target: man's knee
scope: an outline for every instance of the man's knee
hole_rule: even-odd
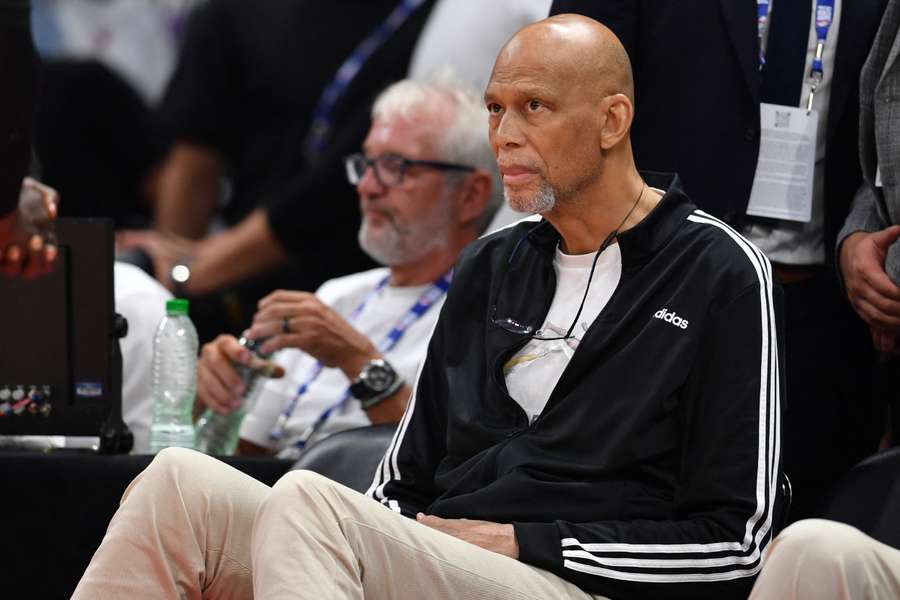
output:
[[[168,477],[177,476],[182,473],[195,473],[212,459],[207,456],[191,449],[176,447],[167,447],[158,452],[146,469],[148,474],[160,475]]]
[[[315,512],[319,511],[323,505],[331,505],[336,498],[340,485],[320,474],[306,470],[295,470],[287,473],[276,482],[264,504],[270,507],[287,505],[295,511],[302,511],[307,510]]]
[[[337,484],[328,478],[315,472],[301,469],[291,471],[282,476],[273,487],[274,494],[279,492],[293,494],[298,492],[308,493],[319,492],[328,489]]]
[[[168,447],[159,452],[144,471],[131,483],[125,493],[125,498],[138,489],[156,495],[177,489],[180,496],[190,497],[192,490],[203,491],[210,487],[216,471],[222,467],[222,463],[202,453],[190,449],[175,447]]]
[[[793,524],[782,532],[773,551],[773,556],[777,555],[796,559],[802,559],[803,568],[813,573],[836,562],[846,562],[864,554],[866,549],[875,541],[854,527],[838,522],[819,519],[806,519]]]

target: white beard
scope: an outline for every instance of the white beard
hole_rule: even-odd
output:
[[[556,195],[554,190],[547,181],[542,179],[539,187],[536,193],[529,197],[515,197],[510,195],[506,187],[504,185],[504,197],[509,206],[515,211],[519,212],[535,214],[544,213],[551,210],[556,205]]]
[[[436,249],[448,245],[450,236],[449,229],[453,214],[448,202],[441,202],[430,215],[416,224],[405,227],[399,226],[390,219],[380,228],[372,228],[364,216],[358,235],[359,246],[375,261],[385,266],[397,266],[417,262]]]

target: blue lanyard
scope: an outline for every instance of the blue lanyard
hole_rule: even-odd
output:
[[[815,24],[817,40],[817,46],[811,70],[811,77],[821,82],[824,71],[822,60],[825,42],[834,17],[834,0],[817,0],[815,11]],[[763,40],[769,24],[769,18],[770,0],[757,0],[757,19],[759,46],[759,65],[761,69],[765,62],[765,53],[763,47]],[[799,1],[797,0],[779,0],[783,1]]]
[[[834,0],[816,0],[815,13],[815,26],[817,41],[814,57],[811,66],[809,78],[811,89],[807,101],[807,115],[812,110],[813,100],[817,89],[824,77],[824,68],[823,59],[824,49],[828,34],[834,18]],[[757,0],[757,17],[759,48],[759,64],[760,70],[765,63],[765,53],[763,47],[763,39],[769,24],[769,16],[770,0]],[[780,2],[797,1],[803,0],[779,0]]]
[[[821,83],[824,77],[824,71],[823,60],[824,48],[828,33],[832,23],[834,14],[834,0],[816,0],[815,25],[817,41],[814,57],[811,66],[809,81],[811,87],[807,101],[806,112],[808,115],[812,110],[814,97],[818,87]]]
[[[821,81],[824,73],[823,60],[824,47],[829,30],[833,21],[834,11],[834,0],[817,0],[815,12],[815,25],[817,40],[816,50],[811,67],[811,80],[815,81],[814,85],[818,85]]]
[[[432,307],[448,291],[452,278],[452,269],[437,280],[425,290],[415,303],[392,328],[378,346],[379,352],[383,354],[394,348],[408,329]],[[306,394],[309,388],[322,372],[324,366],[317,361],[299,387],[279,417],[269,436],[272,441],[279,441],[284,435],[287,423],[295,410],[302,396]],[[303,433],[295,445],[298,450],[302,450],[310,438],[323,427],[333,412],[346,403],[351,397],[349,385],[339,399],[325,409]],[[351,324],[355,322],[368,304],[387,285],[388,277],[384,277],[367,295],[351,314],[348,320]]]
[[[765,63],[765,54],[763,46],[763,40],[768,27],[769,17],[769,0],[757,0],[757,21],[758,29],[759,51],[759,68],[761,69]],[[797,1],[795,0],[782,0],[785,1]]]
[[[388,17],[365,38],[358,45],[337,71],[333,80],[324,90],[313,113],[312,122],[305,143],[305,149],[308,156],[314,156],[322,151],[332,127],[332,114],[337,103],[343,96],[352,81],[367,61],[406,21],[425,0],[403,0],[393,10]]]

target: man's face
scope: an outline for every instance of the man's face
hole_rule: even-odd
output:
[[[385,186],[380,183],[370,167],[357,185],[363,221],[359,233],[359,241],[362,248],[377,261],[388,266],[409,264],[421,259],[434,249],[448,243],[456,218],[452,186],[443,172],[410,165],[398,185]],[[424,119],[380,118],[375,120],[363,145],[363,153],[370,158],[391,154],[414,160],[436,160],[432,141],[437,139],[437,126],[433,124],[422,125]]]
[[[555,202],[568,200],[599,177],[602,165],[600,134],[602,120],[596,94],[588,93],[565,65],[554,63],[554,58],[529,49],[527,45],[514,40],[500,53],[485,94],[485,101],[490,115],[489,138],[502,175],[505,197],[514,210],[545,213],[554,207]]]

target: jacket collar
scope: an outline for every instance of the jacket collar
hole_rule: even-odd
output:
[[[649,187],[653,187],[666,191],[654,209],[637,225],[618,235],[624,271],[642,264],[656,253],[670,238],[688,215],[696,208],[690,201],[683,189],[679,177],[675,174],[671,174],[641,171],[641,175]],[[561,238],[557,230],[547,220],[543,220],[527,234],[532,244],[542,253],[552,257]]]

